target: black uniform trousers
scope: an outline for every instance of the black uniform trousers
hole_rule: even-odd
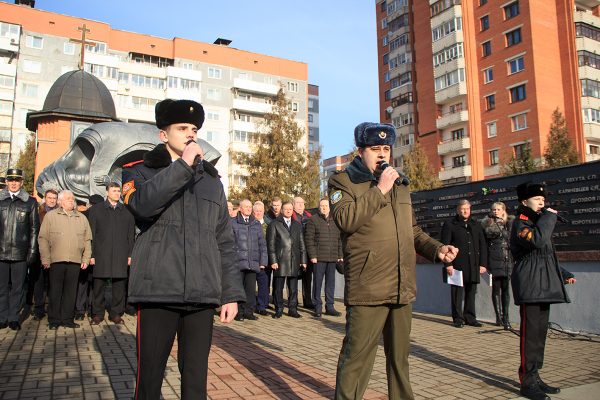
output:
[[[25,261],[0,261],[0,323],[19,321],[19,314],[23,301],[25,293],[25,285],[27,273],[27,266]]]
[[[57,324],[72,323],[74,318],[75,307],[79,273],[81,265],[76,263],[62,262],[50,264],[49,279],[49,293],[48,322],[51,324]]]
[[[334,311],[334,305],[335,278],[336,268],[336,262],[317,262],[314,266],[313,276],[314,275],[312,298],[315,310],[318,312],[322,311],[322,306],[321,291],[323,283],[323,279],[325,279],[325,295],[326,311]]]
[[[477,288],[477,284],[469,283],[464,283],[464,287],[453,285],[451,285],[451,294],[452,316],[454,322],[463,322],[469,324],[476,322],[475,300]],[[464,309],[463,306],[463,293],[464,295]]]
[[[298,278],[293,276],[281,277],[273,276],[273,300],[276,312],[282,312],[284,306],[283,301],[283,291],[284,285],[287,279],[288,301],[288,307],[289,311],[297,311],[298,301]]]
[[[33,311],[33,314],[39,317],[43,317],[45,314],[45,310],[46,290],[48,279],[48,270],[43,268],[41,264],[37,262],[37,264],[30,266],[28,272],[28,279],[26,299],[26,305],[24,309],[27,313]]]
[[[111,278],[111,299],[109,309],[109,318],[114,318],[122,315],[125,310],[126,286],[128,279],[126,278]],[[106,308],[105,295],[106,287],[108,278],[93,278],[93,291],[92,314],[93,316],[97,316],[103,319]]]
[[[89,312],[92,306],[92,289],[91,289],[93,278],[93,266],[89,266],[84,270],[80,270],[78,281],[77,296],[76,301],[76,305],[75,309],[77,314],[84,315]]]
[[[257,273],[256,277],[258,289],[257,300],[257,311],[262,311],[267,309],[269,304],[270,286],[272,269],[268,266],[267,268],[261,269],[259,273]]]
[[[520,380],[522,386],[529,386],[537,383],[539,376],[539,371],[543,365],[545,345],[548,327],[550,308],[550,304],[546,303],[532,303],[520,305],[520,312],[521,321],[520,330],[520,349],[521,363],[518,371]]]
[[[239,311],[239,315],[244,316],[249,316],[253,314],[255,309],[256,303],[256,290],[257,272],[249,270],[241,271],[241,277],[245,291],[246,297],[246,302],[244,303],[242,302],[238,303]]]
[[[313,308],[314,306],[312,299],[312,282],[313,268],[313,264],[309,262],[305,270],[303,271],[301,279],[302,281],[302,289],[303,307],[308,308]]]
[[[181,398],[185,400],[207,399],[207,381],[208,359],[212,338],[214,307],[188,309],[184,308],[176,308],[165,305],[146,303],[138,307],[137,316],[138,320],[137,329],[137,368],[136,390],[134,400],[159,400],[167,361],[171,351],[176,333],[178,341],[178,365],[181,376]]]

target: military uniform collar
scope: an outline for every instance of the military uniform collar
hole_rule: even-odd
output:
[[[357,184],[376,180],[376,179],[372,172],[363,164],[360,156],[356,156],[346,169],[346,171],[352,183]]]
[[[525,216],[527,220],[531,220],[534,224],[539,218],[540,214],[534,212],[531,208],[521,205],[520,204],[517,210],[517,214],[520,216],[521,215]],[[519,218],[522,219],[524,218]]]
[[[151,150],[144,154],[144,165],[148,167],[153,169],[162,168],[168,167],[172,162],[171,155],[166,148],[165,144],[158,144],[155,148]],[[214,177],[219,177],[217,169],[209,162],[202,160],[203,169],[210,175]]]
[[[27,202],[30,196],[29,195],[22,187],[17,194],[16,197],[21,200],[25,202]],[[5,188],[0,191],[0,201],[5,200],[12,197],[11,196],[10,191],[9,192],[8,188]]]

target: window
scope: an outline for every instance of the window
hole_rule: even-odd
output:
[[[503,7],[505,20],[507,20],[519,15],[519,3],[520,2],[516,1],[515,2],[508,4]]]
[[[493,81],[493,68],[489,67],[491,68],[488,68],[483,71],[484,77],[484,82],[485,84],[489,83]]]
[[[486,15],[480,18],[480,29],[481,31],[485,31],[489,29],[489,17],[490,16]]]
[[[212,142],[216,136],[216,132],[211,131],[207,131],[206,134],[206,139],[208,142]]]
[[[585,124],[586,123],[600,123],[600,110],[596,109],[591,109],[587,108],[589,109],[584,109],[582,110]]]
[[[217,121],[221,118],[220,117],[219,113],[211,111],[207,111],[206,114],[206,119],[209,120]]]
[[[252,98],[250,94],[246,93],[239,93],[238,96],[238,98],[242,100],[251,101]]]
[[[159,100],[142,97],[132,96],[131,99],[131,107],[135,109],[146,110],[154,110],[155,107]]]
[[[207,99],[216,100],[220,100],[221,98],[221,90],[217,88],[208,88],[207,91]]]
[[[388,44],[388,40],[389,40],[387,35],[386,35],[382,37],[382,44],[383,46],[387,46]]]
[[[43,38],[38,36],[28,35],[27,34],[26,41],[26,46],[30,48],[41,49],[43,48]]]
[[[63,46],[63,53],[67,55],[74,55],[75,53],[75,43],[71,42],[65,42]]]
[[[247,114],[239,114],[238,116],[238,120],[246,122],[251,122],[251,116]]]
[[[0,129],[0,142],[11,142],[11,130],[9,129]]]
[[[492,138],[497,136],[497,124],[495,121],[486,124],[487,136],[488,138]]]
[[[589,154],[597,155],[600,154],[600,146],[594,145],[589,145]]]
[[[463,109],[463,104],[462,102],[460,103],[453,104],[449,106],[449,114],[455,114],[453,113],[461,112]]]
[[[386,90],[384,93],[384,97],[386,101],[389,101],[391,98],[391,94],[390,90]],[[1,81],[0,83],[1,85]]]
[[[208,69],[208,77],[211,78],[217,79],[221,79],[222,74],[222,70],[218,68],[210,67]]]
[[[441,13],[451,7],[455,5],[458,5],[462,2],[459,0],[440,0],[431,5],[430,7],[431,17],[435,16]]]
[[[523,113],[521,114],[515,115],[511,117],[511,128],[513,132],[523,130],[527,128],[527,113]]]
[[[479,0],[479,6],[483,6],[483,5],[487,4],[487,0]]]
[[[387,53],[383,55],[383,64],[386,65],[389,63],[389,53],[388,55]]]
[[[246,177],[242,175],[234,175],[233,178],[233,185],[236,186],[242,187],[246,187]]]
[[[40,61],[27,60],[23,60],[23,69],[25,72],[34,73],[40,73],[41,71],[41,67],[42,65]]]
[[[576,37],[586,37],[596,41],[600,41],[600,28],[594,26],[579,22],[575,24],[576,26]]]
[[[413,102],[413,96],[412,91],[400,95],[393,99],[392,102],[391,106],[395,108],[404,104],[411,103]]]
[[[106,43],[98,42],[97,42],[90,44],[86,44],[85,47],[86,52],[88,52],[100,54],[105,54],[106,52]],[[137,62],[143,63],[143,59],[137,60],[139,59],[133,59]]]
[[[19,25],[11,24],[3,22],[0,22],[0,37],[11,37],[11,36],[17,40],[20,32]]]
[[[392,33],[406,26],[408,26],[409,22],[409,15],[410,14],[406,13],[399,16],[388,23],[389,33]]]
[[[585,66],[589,66],[596,69],[600,69],[600,55],[586,51],[578,51],[578,57],[579,65],[580,67]]]
[[[21,94],[27,97],[37,97],[38,95],[38,85],[33,84],[23,83],[22,86]]]
[[[581,79],[580,82],[581,82],[582,92],[582,96],[587,97],[591,97],[600,98],[600,82],[588,79]],[[1,76],[0,79],[1,81]]]
[[[181,67],[184,69],[191,70],[195,69],[193,67],[193,63],[189,62],[182,62],[182,63]]]
[[[485,96],[485,102],[486,110],[493,110],[495,107],[495,94],[490,94],[492,95]]]
[[[458,18],[453,18],[448,21],[443,22],[442,24],[432,28],[432,41],[436,41],[458,30],[462,29],[462,17],[456,17]]]
[[[15,82],[14,77],[10,76],[2,75],[0,75],[0,87],[11,88],[13,88],[15,84]]]
[[[287,84],[289,93],[290,92],[298,92],[298,83],[296,82],[288,82]]]
[[[513,146],[514,155],[516,159],[522,159],[526,153],[530,151],[529,143],[527,142],[528,143],[524,143]]]
[[[308,122],[313,122],[313,114],[309,113],[308,116]]]
[[[296,112],[298,112],[299,108],[299,103],[297,102],[292,102],[291,105],[291,111]]]
[[[510,95],[511,103],[522,101],[526,99],[526,93],[525,84],[523,84],[509,89],[510,91]]]
[[[482,44],[482,53],[483,57],[487,57],[487,56],[491,55],[492,51],[491,41],[487,41],[483,43]]]
[[[521,30],[521,28],[518,28],[505,34],[506,40],[506,46],[509,47],[519,43],[522,41]]]
[[[381,21],[381,23],[382,29],[386,29],[388,25],[387,18],[384,17]]]
[[[465,81],[464,68],[460,68],[450,72],[439,77],[435,79],[435,90],[438,91],[454,85]]]
[[[397,117],[393,118],[392,123],[396,128],[399,128],[404,126],[413,124],[413,113],[403,113],[405,114],[401,114]]]
[[[312,100],[308,100],[308,107],[309,109],[313,109],[314,107],[314,101]]]
[[[492,166],[497,165],[499,162],[499,149],[489,150],[489,165]]]
[[[10,115],[12,112],[13,104],[11,101],[1,100],[0,101],[0,114],[5,115]]]
[[[455,168],[462,167],[466,165],[466,156],[464,155],[460,155],[462,156],[453,157],[452,160],[452,167]]]
[[[464,138],[465,137],[465,133],[463,128],[456,130],[454,130],[451,132],[452,136],[452,140],[459,140]]]
[[[513,74],[521,71],[524,70],[524,58],[525,57],[521,56],[520,57],[507,61],[509,69],[509,74]]]
[[[463,57],[463,43],[459,42],[434,54],[433,57],[433,61],[434,67],[436,67],[452,60]]]
[[[409,39],[408,34],[404,34],[397,37],[390,42],[390,51],[392,51],[400,47],[400,46],[408,44]]]

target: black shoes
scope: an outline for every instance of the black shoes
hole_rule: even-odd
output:
[[[6,329],[8,327],[8,323],[6,321],[1,323],[0,324],[0,329]]]
[[[244,321],[244,316],[240,314],[237,314],[234,318],[234,320],[242,322],[240,321]]]
[[[288,312],[288,316],[289,316],[293,318],[301,318],[301,315],[295,310]]]
[[[281,318],[283,314],[282,311],[278,310],[280,311],[276,311],[275,314],[272,315],[272,318],[277,319]]]
[[[245,316],[245,319],[250,320],[258,320],[258,316],[257,318],[254,314],[250,314]]]
[[[332,310],[326,310],[325,314],[329,316],[333,316],[338,317],[342,315],[341,312],[338,311],[334,309],[330,309]]]
[[[453,326],[457,328],[463,328],[464,324],[462,320],[456,320],[453,322]]]
[[[533,384],[533,385],[526,386],[522,386],[520,390],[520,394],[525,397],[532,400],[550,400],[550,397],[543,391],[540,388],[537,384]]]
[[[34,314],[33,316],[33,320],[36,321],[40,321],[44,318],[44,314]]]
[[[12,330],[17,331],[21,329],[21,326],[19,322],[17,321],[11,321],[8,323],[8,327]]]
[[[482,327],[483,325],[483,324],[476,320],[472,322],[467,322],[466,325],[467,325],[475,327]]]
[[[560,388],[550,386],[545,383],[538,376],[538,381],[537,381],[539,389],[542,391],[547,394],[558,394],[561,392]]]
[[[101,316],[93,316],[90,322],[90,325],[98,325],[103,322],[103,318],[99,317]]]
[[[74,322],[66,322],[68,323],[63,323],[62,326],[66,328],[79,328],[80,326],[80,325]]]
[[[259,310],[258,313],[259,315],[263,315],[264,316],[268,315],[268,312],[265,310]]]
[[[76,314],[74,319],[78,321],[83,321],[85,317],[85,315],[83,314],[77,313],[79,314]]]
[[[59,324],[51,323],[49,323],[48,328],[50,330],[57,330],[59,326]]]
[[[321,318],[322,316],[322,311],[320,310],[316,311],[315,310],[314,317],[317,318]]]
[[[315,305],[311,302],[309,303],[305,303],[304,302],[303,307],[309,309],[314,309],[315,307]]]

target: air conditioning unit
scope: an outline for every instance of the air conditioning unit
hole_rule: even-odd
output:
[[[11,44],[15,44],[16,43],[16,39],[12,38],[11,38],[10,42]]]

